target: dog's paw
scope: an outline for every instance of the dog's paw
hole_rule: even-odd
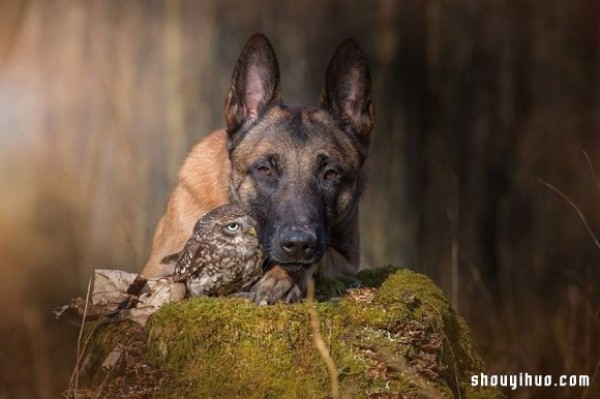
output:
[[[307,273],[293,273],[279,266],[274,266],[264,274],[260,280],[251,288],[250,292],[252,299],[256,304],[263,305],[271,304],[279,302],[290,303],[297,302],[304,298],[306,291],[306,285]]]

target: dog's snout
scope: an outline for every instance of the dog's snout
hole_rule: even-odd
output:
[[[298,261],[312,257],[315,253],[317,246],[317,239],[316,234],[308,230],[288,228],[281,232],[279,239],[279,243],[282,250],[291,260],[296,260]]]

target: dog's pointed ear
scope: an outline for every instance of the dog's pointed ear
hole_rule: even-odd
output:
[[[371,81],[368,66],[358,45],[353,39],[347,39],[337,49],[328,65],[325,84],[320,100],[321,106],[332,114],[338,121],[344,130],[355,135],[363,144],[368,145],[370,133],[373,125],[374,119],[371,97]]]
[[[267,108],[279,99],[280,85],[279,69],[275,53],[268,39],[263,34],[256,34],[249,39],[241,53],[233,73],[231,87],[226,99],[225,114],[227,130],[230,135],[237,131],[244,123],[254,120],[261,116]]]

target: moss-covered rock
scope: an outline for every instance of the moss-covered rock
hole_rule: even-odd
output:
[[[321,334],[336,365],[342,394],[348,397],[481,398],[502,397],[498,391],[489,389],[474,390],[468,383],[472,374],[484,371],[475,344],[465,323],[454,311],[439,288],[427,277],[402,269],[385,268],[374,271],[364,271],[354,278],[341,282],[320,280],[317,291],[322,298],[351,286],[343,296],[314,304],[319,318]],[[331,384],[325,363],[316,348],[309,320],[309,302],[290,305],[257,306],[239,299],[197,298],[189,301],[168,304],[152,317],[148,326],[148,356],[173,377],[161,388],[161,396],[170,398],[211,397],[286,398],[329,398]]]

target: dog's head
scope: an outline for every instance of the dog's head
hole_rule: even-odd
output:
[[[339,46],[329,63],[319,108],[288,107],[281,103],[279,70],[275,54],[267,38],[256,34],[246,44],[234,70],[231,87],[226,100],[225,113],[229,138],[229,152],[232,166],[231,185],[231,198],[254,213],[260,225],[260,238],[269,259],[281,264],[312,264],[319,261],[323,255],[330,238],[331,229],[343,222],[356,208],[360,189],[361,169],[366,156],[373,119],[371,100],[371,83],[367,65],[356,42],[348,39]]]

